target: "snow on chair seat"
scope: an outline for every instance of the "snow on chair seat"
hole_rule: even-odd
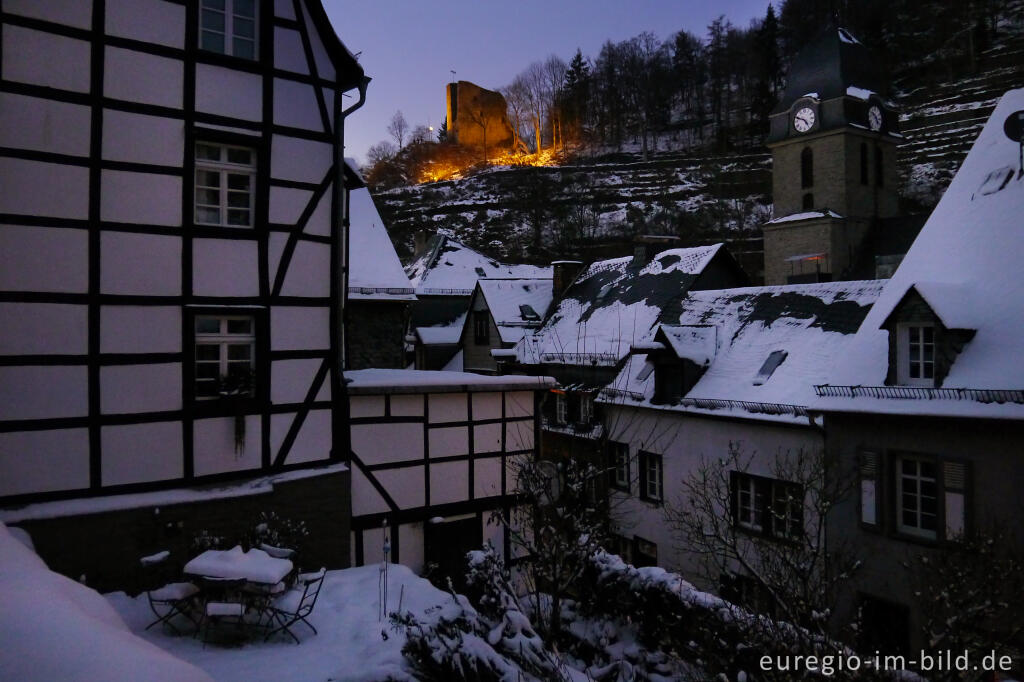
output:
[[[162,602],[170,602],[184,600],[189,598],[199,593],[199,588],[194,584],[187,582],[178,582],[176,583],[170,583],[149,592],[150,598],[155,601]]]

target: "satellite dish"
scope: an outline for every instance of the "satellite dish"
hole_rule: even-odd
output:
[[[1004,132],[1010,139],[1016,142],[1021,142],[1024,135],[1024,109],[1010,114],[1004,122]]]

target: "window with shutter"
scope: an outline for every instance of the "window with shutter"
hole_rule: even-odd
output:
[[[880,467],[880,453],[869,451],[861,451],[860,456],[859,468],[860,488],[860,519],[862,524],[878,528],[880,524],[878,509],[878,474]]]
[[[967,464],[963,462],[945,461],[943,465],[945,528],[945,536],[947,540],[957,539],[966,532],[966,508]]]

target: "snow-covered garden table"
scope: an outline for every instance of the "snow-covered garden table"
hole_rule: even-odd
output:
[[[193,576],[228,580],[237,579],[252,583],[271,586],[280,582],[292,571],[293,565],[290,560],[272,557],[260,549],[251,549],[246,553],[241,546],[236,546],[228,550],[207,550],[187,563],[184,568],[184,573]]]

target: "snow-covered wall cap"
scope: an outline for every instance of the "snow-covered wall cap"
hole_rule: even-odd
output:
[[[820,218],[827,217],[839,219],[845,217],[831,210],[823,211],[811,211],[788,215],[772,219],[767,224],[775,224],[815,219]]]
[[[463,372],[390,369],[366,369],[345,372],[345,377],[349,382],[347,387],[349,395],[410,394],[453,392],[471,392],[545,390],[556,386],[554,378],[517,375],[489,376]]]
[[[827,382],[836,385],[881,386],[888,371],[888,333],[881,327],[912,286],[921,285],[921,293],[943,320],[955,326],[976,329],[976,334],[955,359],[943,384],[943,388],[1024,389],[1024,294],[1024,278],[1019,274],[1024,254],[1024,179],[1017,171],[1020,151],[1018,143],[1008,138],[1003,129],[1007,116],[1024,109],[1024,88],[1005,92],[948,188],[857,334],[856,342]],[[859,404],[871,399],[822,398],[821,406],[828,407],[842,401]],[[900,401],[878,400],[877,411],[896,411],[889,406]],[[919,411],[927,408],[925,401],[905,401],[917,403]],[[1024,406],[1015,405],[1016,412],[1024,418]],[[996,405],[975,407],[996,409]]]

